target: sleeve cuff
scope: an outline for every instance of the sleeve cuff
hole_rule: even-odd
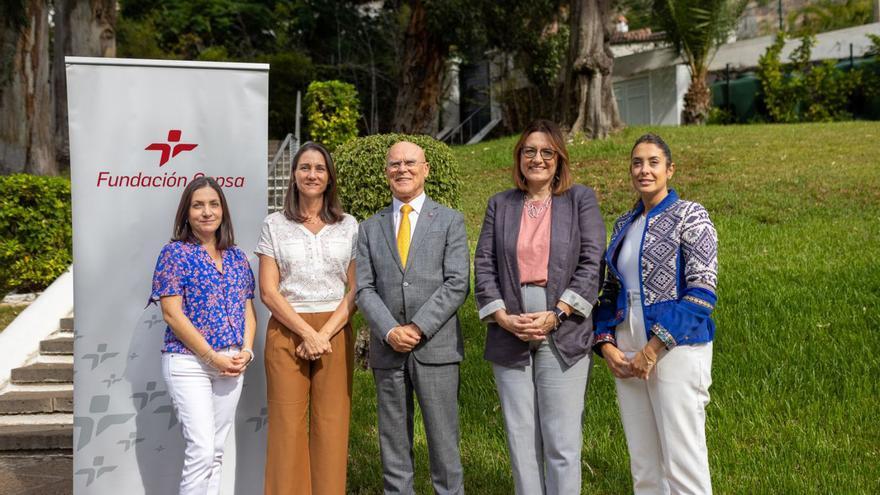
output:
[[[651,332],[659,338],[664,344],[667,349],[671,349],[677,345],[676,341],[668,330],[659,323],[655,323],[651,328]]]
[[[581,316],[587,318],[591,313],[594,305],[592,304],[575,292],[567,288],[561,295],[559,300],[567,304],[573,308],[573,310]]]
[[[393,327],[386,332],[385,333],[384,342],[387,343],[388,343],[388,338],[390,334],[396,327]]]
[[[275,255],[273,251],[262,247],[263,246],[258,246],[254,251],[255,254],[260,255],[264,255],[269,257],[275,259]]]
[[[503,300],[497,299],[487,304],[478,310],[478,316],[482,322],[494,322],[494,313],[500,309],[505,309],[506,311],[506,306]]]

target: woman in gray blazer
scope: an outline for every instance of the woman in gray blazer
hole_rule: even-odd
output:
[[[476,300],[480,318],[489,324],[484,357],[491,362],[504,417],[516,494],[569,494],[581,491],[581,468],[582,420],[586,387],[590,370],[593,324],[591,316],[600,283],[600,261],[605,249],[605,228],[593,190],[572,180],[564,136],[555,123],[539,119],[528,126],[514,148],[513,189],[496,194],[489,201],[475,256]]]

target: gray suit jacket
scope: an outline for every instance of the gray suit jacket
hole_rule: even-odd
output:
[[[597,300],[601,271],[600,267],[605,248],[606,231],[593,189],[577,184],[563,194],[554,196],[552,202],[550,251],[546,291],[548,308],[553,308],[560,299],[574,308],[575,313],[554,332],[553,340],[564,362],[570,367],[590,351],[593,335],[592,309]],[[487,360],[506,366],[525,366],[529,361],[529,345],[495,323],[492,314],[503,307],[510,314],[522,313],[521,289],[516,247],[524,204],[524,191],[513,189],[495,195],[489,200],[482,229],[475,253],[475,296],[480,318],[489,323],[484,356]]]
[[[400,324],[415,323],[425,335],[412,352],[419,362],[427,364],[444,364],[460,362],[463,358],[463,344],[457,310],[463,303],[469,291],[469,252],[463,214],[426,198],[414,231],[406,269],[402,268],[398,251],[391,205],[361,223],[358,240],[356,304],[371,328],[370,353],[370,367],[379,369],[396,368],[403,365],[407,354],[396,352],[385,340],[386,332]]]

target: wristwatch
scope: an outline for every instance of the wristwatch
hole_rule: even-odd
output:
[[[557,322],[557,324],[555,328],[557,328],[564,322],[568,319],[570,315],[563,310],[557,307],[553,309]]]

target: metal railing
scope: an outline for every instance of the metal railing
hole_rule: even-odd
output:
[[[471,137],[477,133],[483,126],[477,123],[476,116],[485,110],[489,105],[483,105],[472,113],[456,127],[445,136],[443,136],[441,140],[447,144],[463,144],[469,141]],[[475,126],[480,126],[475,128]]]
[[[268,212],[272,213],[282,209],[285,195],[290,179],[290,174],[293,163],[293,158],[298,150],[300,145],[297,138],[292,134],[287,134],[268,167]]]

